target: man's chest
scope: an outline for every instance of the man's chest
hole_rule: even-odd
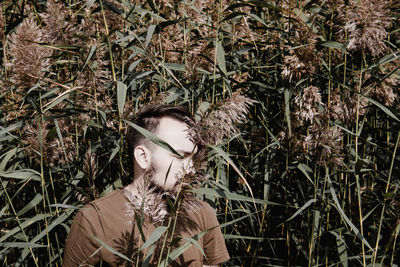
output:
[[[139,223],[130,217],[123,216],[124,220],[119,219],[114,221],[108,220],[107,225],[101,229],[102,243],[100,252],[101,258],[111,266],[137,266],[141,266],[145,261],[151,266],[156,266],[161,262],[166,261],[168,266],[189,266],[193,267],[202,266],[203,256],[202,252],[203,244],[203,239],[199,237],[200,227],[194,222],[188,224],[187,221],[178,220],[169,224],[157,227],[149,223]]]

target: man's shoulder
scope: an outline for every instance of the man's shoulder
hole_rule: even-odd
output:
[[[216,214],[215,213],[215,208],[212,207],[208,202],[198,199],[197,200],[200,210],[203,212]]]
[[[87,204],[82,208],[80,210],[76,216],[78,219],[83,220],[90,223],[94,228],[99,229],[109,229],[106,231],[110,231],[115,228],[120,229],[126,229],[129,225],[132,220],[132,212],[130,212],[129,206],[127,200],[124,195],[122,190],[115,190],[102,197],[95,200]]]
[[[80,211],[84,216],[88,216],[99,211],[104,212],[108,212],[108,211],[112,212],[116,210],[118,210],[125,206],[126,201],[123,194],[122,190],[118,189],[119,190],[114,190],[107,194],[86,204]]]
[[[210,220],[214,222],[217,220],[216,217],[216,212],[214,208],[208,203],[207,202],[202,200],[196,199],[194,204],[194,202],[191,203],[192,207],[193,208],[187,208],[186,210],[194,220],[198,222],[202,225],[206,227],[209,226]]]
[[[122,191],[121,189],[117,189],[110,192],[99,198],[94,200],[91,202],[90,203],[97,205],[104,205],[119,199],[122,200],[124,200],[124,196]]]

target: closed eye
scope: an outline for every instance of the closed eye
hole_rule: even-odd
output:
[[[192,156],[192,153],[186,152],[187,153],[183,153],[183,157],[186,158],[188,158]]]
[[[178,159],[184,159],[185,157],[185,155],[181,156],[183,155],[179,155],[173,154],[174,157]]]
[[[191,152],[178,151],[178,152],[180,155],[173,154],[174,157],[180,159],[184,159],[189,158],[193,156],[193,153]]]

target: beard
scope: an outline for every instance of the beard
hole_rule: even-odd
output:
[[[173,187],[167,190],[161,186],[154,183],[154,178],[157,172],[154,166],[151,166],[144,174],[144,178],[141,183],[136,184],[138,194],[133,194],[126,189],[123,189],[124,194],[129,201],[128,213],[141,216],[140,218],[146,222],[150,222],[157,226],[162,225],[166,218],[178,212],[181,213],[186,213],[191,212],[200,207],[201,205],[198,199],[196,199],[192,192],[188,191],[189,189],[198,187],[203,180],[206,179],[206,176],[191,174],[177,174],[176,181]]]

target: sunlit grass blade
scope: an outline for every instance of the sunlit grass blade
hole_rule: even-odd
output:
[[[162,235],[168,230],[168,228],[164,226],[159,226],[152,232],[150,236],[142,246],[140,249],[142,250],[145,249],[151,245],[152,245],[159,240]]]
[[[260,204],[266,204],[274,206],[285,206],[285,204],[283,203],[279,203],[266,200],[262,199],[255,199],[244,195],[240,195],[236,193],[210,188],[199,188],[195,189],[190,190],[195,193],[210,196],[226,199],[233,201],[242,201]]]
[[[34,198],[28,203],[27,204],[24,208],[19,211],[18,212],[16,216],[20,217],[22,215],[26,212],[33,208],[42,201],[43,197],[40,193],[36,194]]]
[[[21,170],[4,172],[0,172],[0,176],[5,178],[9,178],[20,179],[26,181],[26,180],[41,181],[40,174],[36,171],[31,169],[27,169],[25,170]]]
[[[131,263],[134,262],[126,256],[122,254],[107,244],[106,243],[95,236],[92,235],[92,238],[96,240],[101,246],[100,248],[104,248],[108,250],[112,253]]]
[[[359,238],[370,250],[374,250],[372,248],[366,239],[363,237],[358,229],[351,221],[342,209],[338,199],[336,195],[335,189],[333,187],[332,182],[329,176],[329,174],[327,174],[327,177],[329,184],[331,195],[334,201],[335,205],[334,205],[340,215],[350,228],[355,234],[357,238]]]
[[[118,108],[120,116],[122,116],[124,110],[126,99],[127,89],[127,85],[120,81],[117,81],[117,96]]]

